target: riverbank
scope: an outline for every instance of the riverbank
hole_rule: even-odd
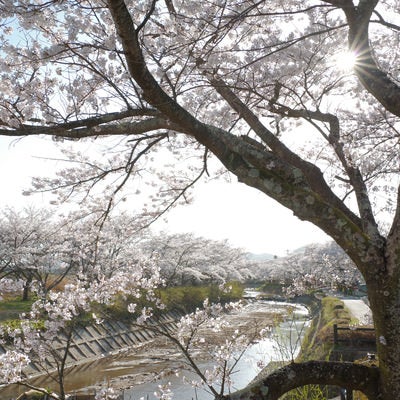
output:
[[[268,322],[267,315],[272,308],[275,315],[270,315],[274,318],[269,320],[269,326],[275,326],[269,337],[254,343],[249,346],[241,357],[236,366],[231,377],[234,382],[229,391],[235,391],[243,388],[249,384],[259,372],[263,365],[267,364],[272,360],[279,360],[283,357],[278,344],[276,341],[277,334],[282,338],[289,338],[291,330],[293,342],[292,344],[296,342],[295,335],[301,331],[301,327],[308,318],[309,314],[307,308],[302,305],[293,305],[286,302],[270,302],[258,301],[249,305],[253,311],[247,309],[244,314],[239,314],[235,316],[236,320],[241,322],[245,320],[253,327],[252,318],[254,310],[261,318],[262,323],[257,326],[261,326]],[[214,398],[211,394],[200,388],[195,391],[190,385],[184,385],[182,382],[182,376],[179,377],[171,376],[158,382],[158,384],[166,384],[171,381],[174,398],[185,399],[195,398],[199,400],[210,400]],[[143,396],[150,400],[154,400],[153,392],[154,392],[154,383],[140,386],[127,393],[126,399],[137,399]],[[198,359],[201,370],[212,370],[215,366],[215,362]],[[281,315],[279,318],[280,322],[277,324],[276,314],[278,310]],[[188,377],[195,380],[198,378],[194,375],[189,375]],[[295,319],[298,326],[294,327],[293,322]]]
[[[321,301],[318,295],[310,294],[306,294],[294,296],[286,296],[283,294],[282,285],[278,284],[274,284],[271,289],[271,284],[265,288],[270,290],[266,291],[252,290],[246,290],[244,298],[246,299],[270,301],[282,302],[286,303],[301,304],[307,307],[312,317],[320,311],[321,307]]]
[[[167,355],[170,350],[170,343],[164,340],[162,344],[166,353],[163,358],[158,358],[157,371],[153,371],[153,375],[146,376],[143,383],[138,384],[138,376],[134,377],[135,383],[128,389],[118,381],[109,383],[114,387],[118,385],[127,393],[127,399],[131,396],[135,399],[144,396],[149,399],[153,399],[153,393],[158,384],[164,384],[172,381],[172,392],[180,398],[187,396],[194,397],[195,391],[189,384],[182,384],[182,377],[187,369],[183,363],[182,355],[178,352],[174,353],[174,358]],[[249,335],[253,332],[259,331],[268,327],[272,328],[283,321],[287,317],[289,304],[282,302],[271,302],[257,301],[248,303],[242,311],[230,313],[224,316],[223,320],[233,328],[238,336],[244,334]],[[255,343],[241,359],[232,378],[235,382],[235,386],[244,386],[250,382],[260,369],[259,362],[270,356],[274,345],[269,340]],[[211,331],[206,332],[202,331],[207,347],[225,345],[226,337],[220,333]],[[200,350],[196,356],[196,360],[202,369],[214,369],[214,364],[209,359],[209,353]],[[197,399],[204,399],[204,394],[199,389],[196,393]],[[198,379],[196,375],[188,374],[194,380]],[[306,309],[299,309],[302,313],[307,314]],[[152,349],[158,352],[157,343]],[[180,371],[179,376],[175,376],[175,371]],[[152,369],[157,366],[153,365]]]
[[[353,322],[350,314],[341,300],[333,297],[326,297],[321,299],[320,306],[318,313],[315,314],[303,341],[299,355],[296,361],[301,362],[311,360],[327,360],[334,347],[333,339],[333,327],[335,324],[348,326]]]
[[[318,329],[323,306],[321,300],[318,296],[304,294],[304,295],[295,296],[290,298],[277,295],[273,293],[261,293],[257,298],[270,299],[280,299],[289,304],[301,304],[307,308],[310,322],[307,326],[306,330],[301,333],[302,339],[299,345],[299,348],[296,357],[295,356],[297,362],[302,357],[303,347],[305,343],[308,343],[311,337],[315,335]],[[291,360],[285,360],[281,359],[279,360],[271,361],[254,377],[253,381],[259,380],[273,372],[273,371],[286,365]]]
[[[161,377],[170,380],[174,377],[175,371],[184,371],[184,362],[179,351],[175,349],[167,339],[160,337],[151,337],[145,342],[134,345],[128,349],[108,357],[103,357],[90,363],[78,365],[68,371],[66,378],[66,391],[72,394],[91,395],[103,384],[128,393],[132,391],[134,387],[141,387],[137,390],[144,390],[140,385],[149,385],[152,394],[157,388],[157,380]],[[277,321],[282,321],[288,313],[290,305],[286,303],[266,302],[260,301],[254,302],[250,301],[241,312],[234,312],[224,316],[224,321],[229,322],[239,334],[248,333],[252,330],[259,330],[276,325]],[[248,355],[249,359],[254,361],[250,365],[248,360],[240,367],[248,381],[243,381],[245,386],[258,372],[257,360],[260,356],[258,348],[254,347],[254,354]],[[210,332],[204,335],[207,344],[222,345],[226,338],[217,332]],[[8,400],[17,396],[25,390],[14,386],[8,392],[0,390],[0,398]],[[39,377],[32,382],[35,386],[57,388],[49,381],[48,377]],[[213,368],[213,364],[207,365],[207,355],[199,352],[196,359],[204,368]],[[271,346],[266,348],[265,344],[262,350],[266,354],[272,351]],[[307,314],[306,309],[299,307],[300,312]],[[136,399],[142,396],[131,397],[128,394],[126,398]],[[235,373],[234,377],[235,381],[239,377],[239,373]],[[182,386],[182,377],[176,378]]]
[[[361,326],[359,330],[355,325],[362,325],[367,309],[363,308],[360,315],[355,315],[353,310],[349,310],[346,306],[346,302],[342,299],[331,297],[325,297],[319,302],[320,306],[314,316],[302,342],[301,349],[295,361],[298,362],[305,362],[311,360],[354,361],[376,365],[377,361],[374,359],[370,362],[367,354],[371,352],[371,347],[367,347],[367,343],[374,342],[374,333],[372,327]],[[315,391],[315,398],[334,399],[338,399],[337,394],[339,389],[332,387],[324,387],[316,385],[312,385],[306,389],[304,393],[309,393],[303,398],[309,398],[311,391]],[[255,380],[261,379],[280,367],[287,363],[271,363],[259,374]],[[341,331],[341,343],[350,343],[346,345],[335,343],[335,329],[337,333],[338,327]],[[293,398],[289,394],[284,399],[300,398],[298,390]],[[356,399],[365,399],[362,394],[355,392]],[[350,325],[353,329],[348,329]]]

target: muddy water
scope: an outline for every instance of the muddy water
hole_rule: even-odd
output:
[[[206,400],[214,397],[201,388],[195,390],[189,385],[181,383],[183,374],[189,381],[196,378],[182,368],[185,364],[179,352],[174,350],[169,342],[162,338],[158,338],[138,347],[71,369],[66,378],[66,391],[70,393],[94,393],[96,388],[103,383],[119,389],[124,393],[123,400],[137,400],[143,397],[150,400],[155,399],[154,393],[160,384],[171,382],[174,398],[189,400],[193,398],[200,400]],[[234,383],[231,389],[233,391],[243,387],[249,383],[260,371],[259,362],[266,365],[271,361],[278,361],[294,357],[298,350],[299,338],[303,332],[302,328],[307,317],[307,309],[300,305],[290,305],[285,303],[258,301],[247,305],[245,309],[239,314],[231,314],[225,317],[241,330],[246,331],[254,327],[260,328],[270,325],[283,316],[283,320],[270,338],[254,344],[249,347],[235,368],[233,376]],[[0,399],[11,399],[16,397],[25,389],[14,387],[10,387],[0,391]],[[57,387],[47,376],[33,381],[36,386],[50,387],[57,391]],[[198,362],[202,370],[213,368],[210,363],[202,354]],[[209,332],[206,339],[217,343],[220,339],[217,334]],[[179,377],[174,374],[174,370],[179,370]]]

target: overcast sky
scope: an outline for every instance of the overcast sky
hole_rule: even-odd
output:
[[[243,184],[213,182],[208,184],[199,184],[195,190],[194,202],[190,205],[175,209],[168,216],[168,223],[159,223],[155,228],[159,230],[167,230],[171,232],[193,232],[197,235],[213,239],[228,239],[231,244],[255,253],[269,253],[283,256],[287,252],[308,244],[330,240],[323,232],[309,223],[303,222],[293,216],[292,212],[286,209],[260,192]],[[54,169],[54,163],[38,158],[56,156],[54,144],[49,140],[25,139],[21,141],[0,137],[0,183],[1,187],[0,206],[10,205],[18,209],[32,203],[38,206],[46,206],[48,200],[42,196],[26,197],[21,194],[23,189],[29,188],[31,176],[44,175]]]

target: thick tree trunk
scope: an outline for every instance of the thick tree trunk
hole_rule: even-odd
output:
[[[388,242],[380,233],[368,195],[368,190],[359,170],[342,157],[342,163],[356,196],[358,207],[357,213],[350,210],[328,185],[322,172],[317,166],[301,158],[282,143],[222,80],[212,78],[211,83],[217,91],[257,135],[258,141],[245,136],[237,136],[218,128],[202,123],[163,91],[148,69],[141,47],[139,33],[123,0],[109,0],[108,5],[122,43],[128,68],[132,77],[143,91],[143,97],[166,117],[179,127],[178,131],[193,137],[210,151],[242,182],[261,191],[291,210],[299,218],[313,223],[334,239],[352,259],[363,275],[366,281],[377,334],[378,355],[380,363],[379,371],[368,369],[365,376],[373,382],[373,389],[367,388],[369,399],[394,400],[400,396],[400,274],[400,254],[400,222],[400,204]],[[292,377],[297,377],[295,384],[335,382],[343,387],[351,380],[351,374],[356,372],[357,367],[348,366],[347,374],[339,365],[323,365],[310,364],[303,373],[294,366],[286,370],[287,374],[275,393],[269,385],[279,381],[270,379],[258,385],[259,392],[253,393],[247,387],[237,398],[272,399]],[[376,0],[359,1],[357,6],[348,0],[332,1],[327,2],[343,8],[350,26],[350,45],[365,47],[368,51],[368,22],[376,4]],[[398,110],[399,88],[385,75],[381,75],[372,61],[368,67],[356,71],[362,83],[391,112]],[[340,135],[339,126],[331,127],[331,136]],[[389,96],[381,97],[382,87],[386,88],[383,93],[390,92]],[[356,384],[362,389],[364,382],[360,381]],[[346,385],[350,388],[356,388],[354,384]],[[371,376],[379,375],[379,381]],[[339,145],[339,141],[331,143]]]
[[[377,344],[377,353],[379,362],[380,378],[380,385],[381,397],[378,399],[387,400],[391,400],[399,398],[400,388],[400,280],[398,274],[399,264],[397,255],[400,243],[394,247],[389,245],[386,251],[386,257],[385,261],[381,263],[380,268],[375,268],[375,274],[371,274],[367,281],[368,295],[373,316],[376,334]]]

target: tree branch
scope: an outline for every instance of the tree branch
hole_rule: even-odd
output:
[[[347,7],[354,7],[352,0],[322,0],[326,3],[328,3],[336,7],[344,8]]]
[[[168,130],[181,131],[181,129],[177,124],[173,124],[171,121],[158,117],[140,120],[136,122],[129,121],[112,124],[107,124],[88,128],[86,127],[71,130],[55,136],[60,136],[64,138],[78,139],[86,137],[108,136],[115,135],[138,135],[157,130],[164,129]]]
[[[378,368],[370,367],[352,363],[344,362],[335,362],[311,361],[304,363],[293,363],[277,370],[265,378],[258,380],[241,390],[225,397],[226,400],[276,400],[281,396],[289,391],[298,387],[310,384],[332,385],[341,387],[351,390],[358,390],[367,395],[369,399],[376,399],[378,394],[379,372]]]
[[[46,126],[42,126],[34,124],[22,124],[17,128],[12,127],[0,120],[0,125],[4,126],[0,130],[0,135],[9,136],[29,136],[41,134],[45,134],[67,138],[78,138],[92,136],[98,136],[100,133],[93,128],[105,124],[129,118],[138,117],[160,116],[160,114],[157,110],[150,108],[145,108],[143,109],[130,109],[125,111],[109,113],[79,120],[56,124],[49,124]],[[78,130],[81,129],[82,136],[81,136],[75,132],[81,132]],[[41,121],[30,120],[32,123],[36,122],[40,123]]]
[[[346,207],[327,185],[319,168],[286,150],[284,145],[270,132],[266,131],[264,127],[246,106],[235,100],[231,104],[234,110],[244,117],[251,127],[268,145],[274,151],[263,151],[232,134],[222,129],[202,123],[164,92],[147,67],[136,30],[130,14],[123,0],[109,0],[108,5],[124,50],[128,68],[132,77],[143,91],[143,96],[149,104],[158,109],[166,118],[179,126],[181,132],[193,137],[216,155],[226,168],[237,176],[239,180],[262,191],[293,211],[296,216],[313,223],[333,238],[346,250],[353,261],[368,268],[368,256],[367,251],[381,253],[364,230],[359,217]]]
[[[256,133],[280,159],[285,161],[294,167],[299,169],[303,173],[308,186],[316,193],[323,198],[326,202],[339,209],[354,223],[361,226],[361,220],[351,212],[332,191],[326,183],[321,172],[318,167],[309,162],[304,160],[283,144],[260,120],[237,96],[221,78],[210,78],[210,83],[227,102],[247,123],[252,129]]]
[[[329,113],[324,113],[318,110],[314,111],[303,109],[293,109],[276,103],[279,93],[279,85],[277,83],[274,97],[270,102],[271,111],[285,117],[294,118],[302,118],[308,121],[320,121],[329,125],[329,135],[325,135],[319,127],[314,124],[321,132],[326,140],[330,143],[347,174],[350,182],[354,189],[357,201],[362,224],[365,232],[368,232],[371,237],[379,237],[379,230],[373,212],[371,203],[368,194],[368,190],[361,173],[358,167],[352,165],[347,158],[343,150],[343,144],[340,139],[340,127],[338,117]]]
[[[132,77],[143,91],[143,97],[147,102],[155,107],[163,114],[175,123],[181,126],[181,131],[196,138],[202,144],[215,153],[223,153],[225,145],[222,140],[211,132],[208,126],[202,123],[180,105],[166,93],[163,90],[148,69],[140,45],[137,31],[134,26],[131,16],[123,0],[109,0],[108,5],[124,50],[128,68]]]
[[[400,87],[383,71],[379,67],[373,55],[370,45],[368,29],[371,17],[379,0],[361,0],[357,7],[342,7],[347,19],[349,26],[349,47],[351,51],[354,51],[357,56],[357,61],[354,68],[356,74],[360,81],[367,91],[373,95],[388,111],[397,116],[400,116]]]
[[[396,31],[400,31],[400,25],[397,25],[386,21],[378,11],[374,10],[375,11],[372,13],[378,17],[378,21],[371,21],[371,22],[380,24]]]

